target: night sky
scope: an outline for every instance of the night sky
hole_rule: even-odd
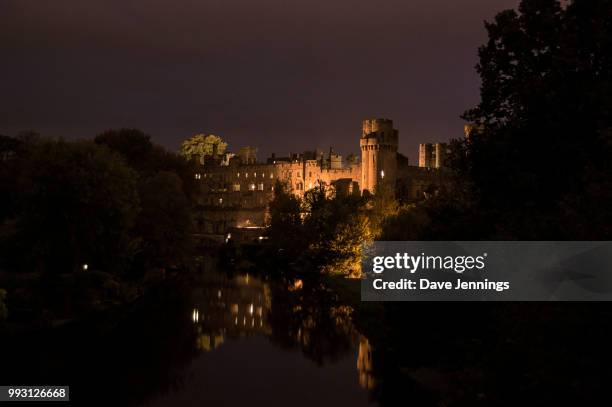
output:
[[[482,21],[492,19],[496,12],[517,6],[519,0],[212,0],[0,0],[0,133],[10,135],[31,128],[45,135],[89,138],[108,128],[137,127],[153,135],[153,140],[176,151],[181,140],[195,133],[214,133],[225,139],[233,152],[243,145],[259,146],[261,160],[274,151],[279,155],[333,145],[341,153],[357,152],[362,118],[389,117],[400,131],[400,150],[415,160],[418,142],[441,141],[462,135],[461,113],[478,102],[479,80],[475,72],[477,49],[487,38]]]

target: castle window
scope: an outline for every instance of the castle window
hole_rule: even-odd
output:
[[[223,199],[221,198],[220,197],[218,201],[220,205],[223,203]]]
[[[196,175],[195,173],[195,179],[201,179],[201,174],[197,173]]]
[[[258,190],[263,191],[264,189],[264,184],[262,183],[261,182],[258,186]]]
[[[257,178],[257,174],[255,171],[253,175],[256,179]]]
[[[245,178],[248,178],[248,172],[245,173]]]
[[[238,171],[237,175],[238,179],[240,177],[240,173]]]
[[[250,190],[254,191],[255,189],[255,184],[253,183],[251,184],[250,185]]]
[[[240,184],[234,184],[233,187],[233,191],[235,192],[239,192],[240,190]]]
[[[273,177],[273,173],[270,173],[270,179],[274,178]]]
[[[382,179],[383,178],[385,177],[385,173],[384,170],[381,170],[380,174]]]

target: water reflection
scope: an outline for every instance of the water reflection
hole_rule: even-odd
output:
[[[196,330],[196,348],[203,351],[209,351],[217,348],[226,342],[227,337],[233,338],[251,335],[257,333],[267,335],[270,331],[269,327],[265,320],[265,316],[269,312],[271,302],[269,285],[256,278],[253,278],[247,274],[230,278],[222,274],[212,273],[203,277],[192,293],[192,301],[196,304],[190,314]]]
[[[359,347],[357,359],[357,367],[359,374],[359,385],[363,388],[369,390],[374,389],[376,382],[374,376],[373,361],[372,350],[369,341],[365,336],[360,336]]]
[[[352,321],[353,309],[349,306],[338,303],[333,293],[323,287],[320,282],[294,278],[271,282],[247,274],[231,277],[217,273],[207,273],[193,290],[191,301],[195,304],[189,313],[195,329],[195,348],[201,352],[210,352],[234,340],[244,340],[256,335],[268,338],[272,344],[286,350],[300,350],[302,355],[319,367],[346,359],[353,360],[351,371],[346,372],[355,384],[365,390],[371,390],[374,386],[371,346],[368,340],[355,329]],[[360,396],[367,402],[367,391]]]
[[[141,300],[121,311],[39,334],[15,338],[0,348],[1,372],[11,372],[4,382],[68,383],[71,387],[71,398],[76,405],[179,406],[194,405],[247,405],[286,406],[290,399],[292,406],[333,405],[369,405],[369,391],[373,386],[370,343],[358,333],[353,323],[353,309],[341,303],[317,281],[306,279],[266,280],[246,274],[232,277],[207,269],[198,278],[177,280],[153,291]],[[105,383],[105,392],[99,394],[99,383]]]

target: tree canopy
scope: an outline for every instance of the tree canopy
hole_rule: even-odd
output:
[[[101,267],[120,267],[120,263],[129,255],[130,232],[139,210],[139,199],[136,190],[136,174],[116,154],[89,141],[68,142],[61,140],[44,139],[31,148],[15,174],[18,183],[13,200],[15,207],[12,211],[16,217],[17,232],[11,243],[18,248],[17,253],[31,253],[22,263],[35,262],[35,267],[53,271],[72,271],[86,263],[95,264]]]
[[[499,13],[493,22],[485,24],[490,38],[479,50],[478,72],[482,78],[481,101],[476,107],[466,112],[463,117],[475,125],[476,130],[464,144],[463,162],[456,163],[463,177],[472,183],[480,201],[483,216],[489,216],[489,220],[480,220],[492,224],[491,233],[501,237],[523,238],[608,236],[611,230],[601,225],[575,227],[576,221],[567,222],[568,217],[597,216],[603,221],[608,211],[599,201],[611,198],[612,114],[612,0],[595,1],[577,0],[565,5],[555,0],[523,0],[517,10],[509,10]]]
[[[223,155],[228,145],[221,138],[215,135],[197,134],[182,142],[181,149],[181,154],[190,160],[195,160],[201,164],[204,164],[205,160],[210,157],[215,157]]]

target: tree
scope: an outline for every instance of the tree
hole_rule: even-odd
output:
[[[125,265],[131,253],[132,241],[130,231],[139,209],[139,202],[136,190],[136,174],[115,154],[106,148],[87,141],[71,142],[44,139],[31,148],[21,165],[18,182],[19,195],[15,198],[17,227],[15,239],[10,239],[18,248],[12,255],[21,257],[21,264],[31,261],[38,269],[56,273],[69,272],[80,269],[83,264],[102,269],[117,271]]]
[[[364,201],[361,197],[340,195],[328,190],[324,185],[320,185],[306,192],[304,202],[305,217],[303,227],[303,234],[307,240],[308,250],[305,254],[304,261],[308,261],[325,273],[352,275],[359,275],[362,250],[362,245],[371,239],[369,218],[366,211]]]
[[[297,255],[302,248],[301,243],[303,236],[301,232],[302,220],[302,212],[301,203],[299,199],[287,191],[287,186],[277,180],[274,189],[274,198],[269,204],[269,222],[268,235],[272,243],[291,252],[290,255]]]
[[[150,175],[158,164],[154,155],[155,146],[151,141],[151,137],[138,129],[131,129],[124,128],[120,129],[112,129],[104,132],[95,137],[95,143],[105,146],[121,155],[131,167],[140,173],[146,173]]]
[[[375,238],[379,237],[382,232],[382,227],[384,220],[396,214],[398,210],[398,202],[395,198],[394,190],[387,183],[380,183],[377,187],[376,192],[370,201],[369,218],[370,232]]]
[[[196,134],[182,143],[181,148],[181,154],[189,160],[194,160],[201,164],[204,164],[206,159],[211,157],[215,158],[223,154],[227,148],[227,144],[219,137],[214,135]]]
[[[145,270],[152,268],[162,268],[184,262],[192,252],[192,243],[193,221],[191,215],[191,204],[183,192],[181,179],[173,172],[162,171],[144,182],[139,189],[142,208],[136,223],[136,231],[141,240],[139,256],[142,260]]]
[[[97,144],[104,145],[120,154],[132,168],[136,170],[142,182],[162,171],[175,172],[180,178],[183,191],[190,200],[195,201],[198,188],[194,175],[196,171],[193,163],[188,162],[184,157],[168,151],[164,148],[153,143],[150,136],[137,129],[119,129],[115,130],[109,130],[99,135],[94,139]]]
[[[494,22],[486,24],[489,40],[479,51],[480,60],[477,69],[482,79],[481,102],[463,115],[465,119],[476,124],[478,130],[465,143],[464,164],[458,164],[463,176],[471,182],[481,207],[481,222],[494,224],[493,236],[504,238],[560,238],[570,231],[594,238],[611,235],[595,224],[579,231],[571,225],[563,225],[565,214],[571,214],[576,218],[593,214],[602,219],[611,220],[607,206],[593,203],[592,198],[612,195],[607,191],[612,174],[611,162],[612,152],[612,25],[608,22],[612,11],[612,0],[595,1],[577,0],[565,6],[554,0],[522,0],[518,11],[510,10],[499,13]]]

